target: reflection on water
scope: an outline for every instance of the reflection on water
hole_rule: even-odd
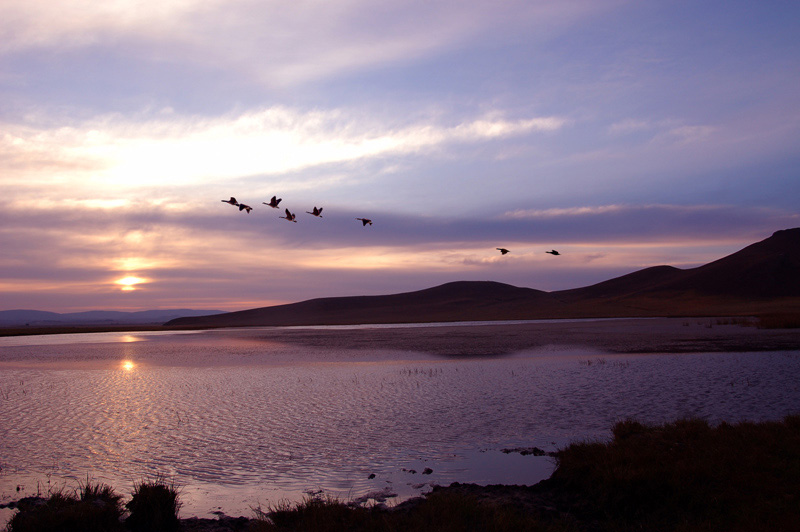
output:
[[[183,486],[184,515],[204,515],[220,506],[228,513],[250,515],[250,506],[285,499],[299,500],[305,491],[323,491],[345,498],[386,491],[405,497],[451,481],[532,483],[548,476],[554,464],[548,458],[502,454],[503,447],[537,446],[549,450],[574,439],[608,437],[613,422],[629,417],[658,422],[695,414],[712,420],[775,419],[800,410],[800,393],[795,376],[800,372],[800,352],[682,355],[612,356],[578,351],[532,352],[501,359],[440,360],[409,353],[407,360],[349,361],[347,352],[328,360],[306,357],[300,348],[265,344],[204,345],[179,336],[169,341],[97,345],[22,346],[0,350],[0,416],[3,435],[0,441],[0,502],[16,495],[17,484],[28,494],[50,483],[91,478],[110,483],[126,494],[135,481],[163,473]],[[42,363],[28,368],[17,361],[32,357]],[[275,355],[282,364],[264,363]]]
[[[14,336],[0,337],[0,347],[50,345],[94,344],[98,343],[137,342],[152,338],[167,336],[190,335],[201,331],[138,331],[134,333],[128,332],[69,333],[65,334]]]

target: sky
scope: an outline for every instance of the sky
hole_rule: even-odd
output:
[[[0,309],[38,309],[58,312],[184,308],[238,310],[326,297],[407,292],[459,280],[489,280],[549,291],[582,287],[657,264],[690,269],[728,255],[781,229],[800,226],[800,3],[793,0],[651,0],[487,0],[336,0],[110,0],[2,0],[0,12]],[[248,213],[221,201],[232,197],[254,208]],[[284,206],[297,215],[296,224],[281,218]],[[279,210],[265,205],[274,194],[283,199]],[[316,206],[323,209],[321,219],[305,213]]]

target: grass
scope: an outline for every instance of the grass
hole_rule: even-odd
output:
[[[437,490],[413,507],[392,509],[354,507],[337,501],[309,499],[294,507],[286,505],[259,514],[251,528],[260,532],[353,530],[358,531],[518,531],[707,531],[759,531],[800,530],[800,416],[787,416],[783,421],[711,425],[703,419],[686,419],[662,425],[647,425],[630,420],[614,424],[611,442],[577,442],[557,452],[558,467],[550,479],[530,488],[518,488],[515,497],[481,497],[492,489],[475,487],[471,492],[452,487]]]
[[[115,492],[110,486],[100,483],[93,484],[89,480],[71,492],[63,488],[52,491],[47,498],[33,497],[21,500],[18,506],[19,510],[6,525],[5,532],[120,532],[127,531],[168,532],[178,530],[180,523],[177,514],[180,505],[175,487],[167,484],[160,477],[153,481],[143,481],[136,485],[131,499],[125,506],[129,513],[127,519],[122,519],[125,513],[122,503],[123,497]]]
[[[297,504],[282,504],[263,510],[257,509],[247,525],[249,532],[312,531],[316,532],[351,531],[360,532],[473,531],[498,532],[515,531],[568,532],[577,531],[734,532],[800,530],[800,414],[779,421],[712,425],[701,419],[685,419],[661,425],[646,425],[630,419],[614,424],[609,442],[590,441],[574,443],[556,453],[557,467],[551,478],[532,487],[455,485],[437,489],[425,497],[390,509],[380,506],[365,507],[328,498],[309,498]],[[121,499],[109,486],[87,483],[71,495],[58,490],[48,500],[23,505],[7,527],[7,532],[60,531],[178,530],[178,494],[172,486],[159,479],[138,484],[127,507],[131,515],[123,522]]]
[[[296,505],[284,505],[264,511],[258,510],[250,526],[250,532],[337,532],[341,531],[366,532],[416,532],[431,531],[452,532],[467,531],[484,532],[548,531],[565,530],[561,527],[553,528],[551,524],[542,522],[513,504],[495,503],[481,501],[475,496],[445,491],[430,494],[417,504],[407,509],[388,510],[382,507],[364,507],[345,503],[332,499],[309,498]]]
[[[154,481],[141,481],[135,485],[131,500],[125,504],[130,514],[126,520],[128,527],[134,531],[148,532],[152,531],[169,532],[178,530],[180,523],[178,517],[180,505],[178,493],[173,484],[167,484],[163,478],[157,477]]]
[[[63,488],[53,491],[46,500],[35,498],[19,504],[20,511],[16,513],[6,526],[7,532],[111,532],[123,530],[120,519],[123,513],[120,501],[122,497],[114,492],[113,488],[102,483],[93,484],[88,481],[71,492]]]
[[[600,522],[608,530],[800,530],[800,416],[790,416],[779,422],[749,423],[710,425],[701,419],[688,419],[658,426],[647,426],[634,421],[619,422],[613,427],[613,440],[609,443],[589,442],[572,444],[558,453],[558,467],[548,482],[552,489],[567,493],[582,501],[583,509],[577,511],[584,520]]]

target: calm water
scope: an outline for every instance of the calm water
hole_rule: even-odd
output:
[[[587,351],[530,351],[495,359],[441,359],[419,352],[328,350],[268,342],[227,330],[189,333],[115,333],[0,339],[0,503],[59,485],[72,487],[85,478],[106,482],[128,495],[134,482],[161,474],[183,486],[183,517],[221,509],[231,515],[250,515],[253,506],[301,499],[305,493],[323,492],[343,498],[397,494],[396,501],[427,490],[433,482],[534,483],[551,474],[552,459],[501,453],[502,448],[538,446],[548,451],[576,439],[608,437],[613,422],[628,417],[657,422],[694,414],[716,421],[777,419],[800,410],[800,352],[668,355],[611,355]]]

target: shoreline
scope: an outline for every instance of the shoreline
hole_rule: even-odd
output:
[[[461,357],[504,356],[525,351],[544,349],[588,349],[614,354],[732,352],[797,350],[800,345],[800,329],[761,329],[731,318],[615,318],[602,320],[529,322],[494,324],[483,322],[469,326],[439,324],[435,327],[366,327],[357,329],[285,328],[218,329],[205,332],[216,337],[243,338],[257,342],[277,342],[305,347],[362,351],[381,349],[419,352],[439,357]]]
[[[435,486],[430,493],[393,506],[366,506],[355,501],[309,498],[299,503],[253,508],[253,517],[231,517],[219,512],[216,518],[178,518],[178,488],[159,480],[139,485],[163,486],[163,496],[173,502],[165,514],[164,507],[154,501],[140,506],[125,503],[130,515],[127,519],[121,500],[111,486],[86,484],[72,495],[72,501],[65,505],[63,492],[55,499],[31,498],[19,500],[15,532],[41,531],[38,523],[46,515],[54,525],[46,530],[58,530],[71,523],[105,511],[110,530],[122,532],[139,523],[175,521],[170,530],[199,532],[323,530],[476,530],[565,530],[588,531],[611,530],[791,530],[800,525],[800,481],[795,473],[800,463],[800,415],[788,415],[779,421],[710,424],[700,418],[686,418],[658,425],[644,424],[631,420],[616,422],[612,428],[613,438],[607,442],[586,441],[573,443],[553,453],[558,465],[549,478],[530,486],[459,484]],[[82,505],[82,514],[68,509]]]
[[[412,351],[446,357],[500,356],[522,351],[552,347],[565,348],[588,348],[612,354],[773,351],[796,350],[800,344],[800,328],[758,328],[752,320],[727,317],[706,317],[684,318],[669,317],[562,319],[509,322],[437,322],[433,324],[406,323],[340,326],[317,326],[208,328],[152,326],[122,327],[68,327],[0,329],[0,336],[5,338],[62,334],[162,332],[166,334],[192,331],[211,336],[216,342],[227,338],[257,342],[275,342],[315,348],[359,350],[380,349],[396,351]]]

